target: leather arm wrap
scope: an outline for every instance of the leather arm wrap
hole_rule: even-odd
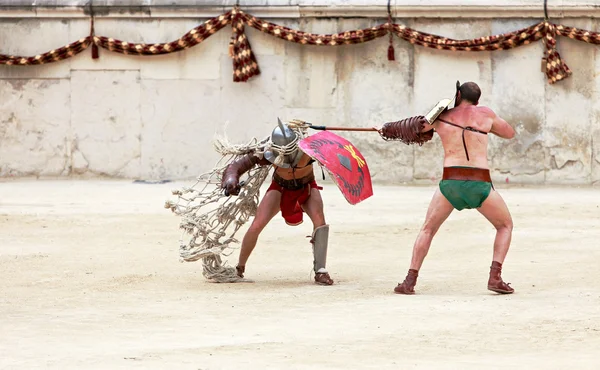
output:
[[[221,183],[221,187],[227,190],[231,194],[236,194],[236,189],[239,183],[239,178],[257,164],[261,166],[272,164],[265,159],[260,159],[251,153],[250,153],[235,161],[228,165],[224,170]]]
[[[234,175],[237,177],[239,177],[252,168],[255,164],[258,158],[247,154],[243,157],[229,164],[224,172],[226,176],[223,177]]]
[[[384,140],[398,140],[408,145],[415,143],[421,145],[426,142],[431,140],[433,137],[433,130],[425,132],[421,132],[422,130],[428,122],[424,116],[414,116],[416,117],[411,117],[395,122],[389,122],[384,124],[380,131],[380,134]]]

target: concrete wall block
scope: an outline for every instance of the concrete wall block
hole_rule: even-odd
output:
[[[202,45],[180,52],[164,55],[138,57],[140,60],[142,79],[147,80],[157,79],[158,80],[172,80],[187,79],[200,80],[213,79],[218,80],[220,77],[220,57],[202,54],[200,49],[195,50]]]
[[[296,4],[297,0],[253,0],[248,3],[240,2],[240,3],[244,10],[249,10],[244,7],[253,6],[287,6]],[[178,6],[179,5],[187,3],[191,3],[191,5],[214,6],[221,6],[232,7],[236,5],[236,0],[204,0],[200,1],[196,0],[190,1],[177,1]],[[161,1],[170,5],[174,3],[171,1]],[[158,3],[155,0],[154,3]]]
[[[367,6],[380,5],[382,4],[375,3],[371,0],[297,0],[298,5],[303,6],[343,6],[341,5],[348,6],[350,5],[355,6]],[[393,6],[396,0],[392,0],[392,4]],[[387,4],[382,5],[388,5]]]
[[[507,140],[490,135],[489,142],[490,143],[488,153],[490,169],[506,175],[510,181],[516,182],[516,176],[534,176],[540,174],[543,181],[545,174],[545,167],[547,151],[544,145],[542,134],[536,135],[529,134],[522,130],[517,129],[515,139]]]
[[[336,79],[337,49],[327,49],[316,46],[304,46],[290,43],[286,45],[286,57],[283,61],[285,68],[285,77],[289,92],[285,97],[285,103],[287,107],[308,108],[333,108],[336,100],[336,93],[337,83]],[[262,65],[262,58],[258,57],[259,65]]]
[[[573,71],[571,78],[546,87],[546,126],[544,138],[545,144],[548,149],[546,182],[551,183],[590,183],[592,168],[592,141],[591,137],[592,127],[591,123],[594,118],[592,100],[595,95],[595,49],[588,44],[564,38],[560,38],[558,42],[558,48],[565,61]],[[592,27],[592,20],[570,20],[567,25],[588,29]]]
[[[283,107],[278,116],[284,121],[293,119],[297,119],[312,123],[312,124],[317,125],[344,126],[344,122],[341,122],[336,109],[332,108],[303,108]],[[308,133],[314,133],[318,131],[313,130]],[[277,122],[274,123],[276,126]]]
[[[286,81],[284,73],[284,56],[260,56],[261,74],[258,78],[254,78],[244,83],[233,83],[232,59],[225,54],[221,58],[222,65],[221,72],[221,105],[214,109],[220,109],[222,121],[218,123],[219,127],[225,125],[226,133],[233,142],[245,142],[254,138],[262,138],[268,136],[277,124],[277,116],[284,112],[284,103],[286,95],[297,93],[286,88]]]
[[[286,94],[286,106],[301,108],[333,108],[337,99],[337,77],[338,57],[341,47],[310,46],[291,43],[287,43],[285,47],[286,57],[284,61],[286,82],[289,94]],[[308,32],[319,33],[329,33],[338,32],[338,24],[336,20],[319,20],[304,21],[300,22],[298,29]]]
[[[545,172],[541,172],[533,174],[519,173],[515,173],[505,170],[491,170],[491,177],[494,184],[521,184],[536,185],[543,184],[545,180]]]
[[[143,79],[220,79],[220,56],[228,54],[228,45],[231,34],[231,28],[227,27],[212,35],[201,43],[184,51],[163,55],[140,57],[141,75]],[[168,42],[179,39],[184,34],[205,21],[165,19],[167,20],[156,20],[145,22],[141,31],[143,42],[147,43]]]
[[[69,175],[69,156],[67,144],[70,133],[70,84],[69,80],[55,79],[36,80],[32,79],[10,79],[0,81],[0,176],[11,176],[46,175],[50,176]]]
[[[2,42],[0,53],[9,55],[29,57],[44,53],[59,48],[88,35],[89,31],[85,34],[74,39],[69,39],[69,21],[29,19],[3,19],[0,23],[0,38]],[[42,65],[30,66],[16,66],[0,65],[0,78],[68,78],[70,74],[70,67],[71,59]]]
[[[491,52],[461,52],[443,51],[415,46],[415,80],[414,93],[415,99],[413,104],[418,111],[425,113],[435,105],[441,99],[454,97],[455,91],[455,86],[457,79],[462,83],[469,81],[477,82],[483,92],[492,90],[492,79]],[[458,21],[419,20],[411,23],[409,27],[433,34],[460,39],[469,39],[481,36],[485,36],[491,34],[491,21],[484,20],[471,22],[468,27],[464,27],[464,22]],[[491,94],[483,94],[480,103],[487,106],[491,100]]]
[[[337,82],[338,98],[337,105],[342,107],[343,112],[354,109],[364,113],[365,118],[369,118],[369,122],[363,122],[363,124],[375,125],[382,124],[381,119],[385,122],[402,118],[411,114],[411,91],[412,77],[413,47],[407,43],[399,43],[397,38],[394,42],[395,52],[395,61],[388,61],[387,56],[389,43],[387,36],[363,44],[347,46],[341,46],[337,72]],[[372,25],[365,22],[355,23],[343,29],[367,27]],[[376,112],[376,116],[369,114]],[[354,117],[354,111],[350,114]]]
[[[490,147],[489,151],[490,167],[493,173],[497,172],[503,181],[507,179],[511,182],[520,182],[543,181],[545,176],[546,151],[544,147],[544,130],[545,112],[544,105],[547,82],[545,75],[541,71],[541,60],[544,48],[541,41],[535,44],[505,51],[492,52],[493,78],[492,91],[482,91],[483,98],[490,102],[488,106],[515,128],[516,137],[508,141],[490,134],[489,139]],[[532,24],[531,20],[500,20],[492,22],[492,34],[504,33],[526,27]]]
[[[181,80],[171,81],[151,80],[142,82],[141,110],[142,124],[142,177],[146,179],[172,179],[193,178],[204,172],[210,171],[220,157],[212,148],[212,141],[217,133],[222,133],[223,129],[220,109],[214,109],[221,105],[220,81],[201,81]]]
[[[141,136],[140,101],[140,88],[139,71],[74,71],[71,81],[73,139],[72,147],[74,152],[79,151],[92,173],[127,178],[138,178],[140,173]]]

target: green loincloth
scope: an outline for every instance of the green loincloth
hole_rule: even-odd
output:
[[[492,186],[491,182],[475,181],[449,180],[442,180],[439,184],[440,191],[456,210],[460,211],[464,209],[472,209],[479,208],[487,198],[491,192]]]

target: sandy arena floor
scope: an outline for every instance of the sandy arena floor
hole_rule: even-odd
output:
[[[462,369],[502,368],[543,369],[597,369],[600,365],[600,190],[591,188],[500,188],[515,219],[513,245],[505,264],[504,277],[517,290],[513,296],[499,296],[485,290],[495,230],[475,211],[455,212],[440,231],[424,264],[415,296],[394,295],[391,290],[405,276],[413,245],[434,187],[376,187],[375,196],[355,207],[348,205],[333,184],[325,183],[326,216],[331,227],[328,267],[337,285],[330,287],[315,286],[311,279],[310,223],[288,228],[279,216],[267,228],[247,266],[247,276],[256,283],[216,284],[203,280],[200,264],[178,262],[179,218],[163,207],[165,199],[174,199],[169,191],[192,182],[153,185],[116,181],[9,181],[0,184],[0,369],[402,369],[425,368]],[[237,250],[229,259],[235,264]]]

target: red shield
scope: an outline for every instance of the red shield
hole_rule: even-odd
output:
[[[299,141],[299,146],[301,150],[325,167],[348,202],[354,205],[368,198],[373,195],[371,179],[369,170],[366,161],[357,148],[345,139],[328,131],[322,131]]]

